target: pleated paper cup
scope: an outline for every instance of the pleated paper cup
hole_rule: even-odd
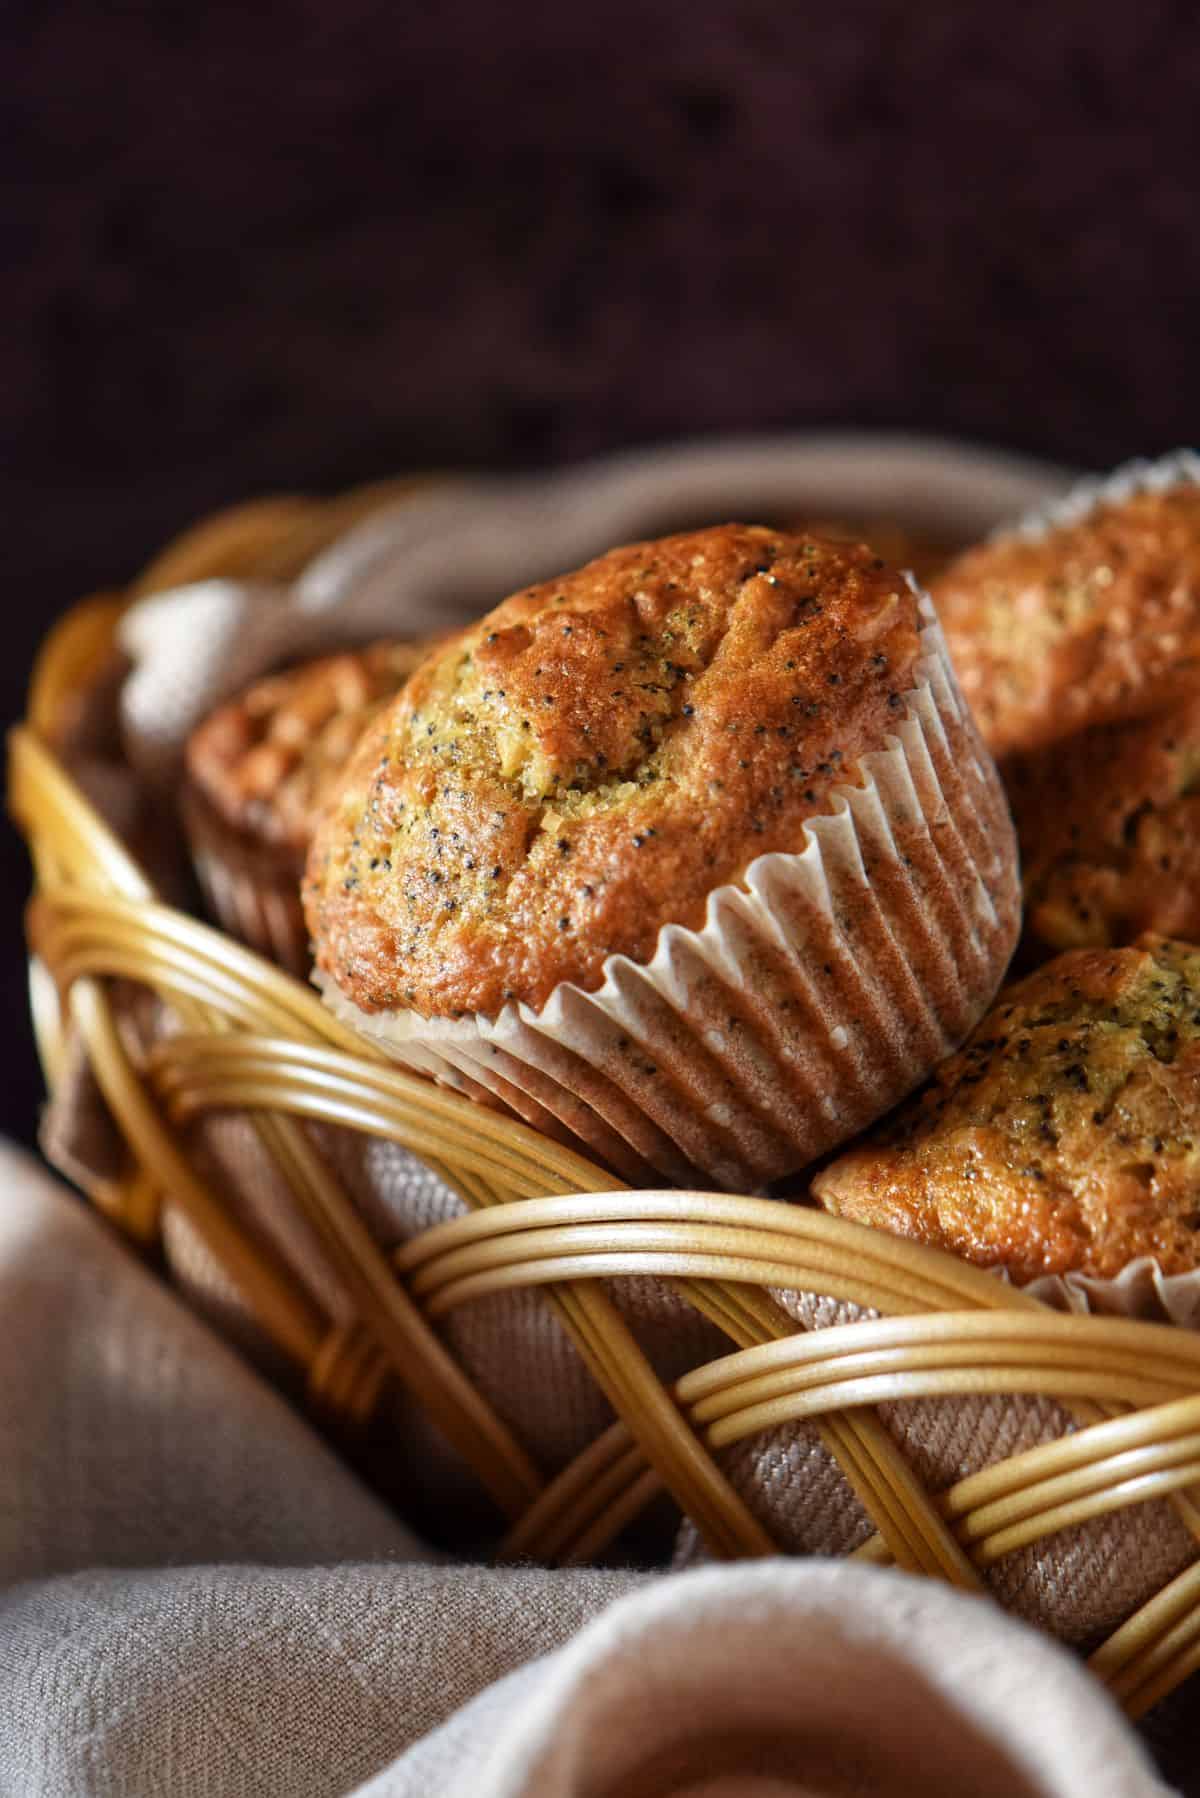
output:
[[[304,978],[311,965],[309,937],[300,896],[304,851],[259,841],[230,825],[190,782],[183,790],[181,808],[191,859],[209,912],[226,931],[297,976]]]
[[[211,913],[229,933],[302,978],[309,972],[311,956],[300,891],[310,836],[329,788],[336,783],[358,739],[378,711],[392,699],[426,655],[444,639],[421,643],[388,638],[293,664],[265,686],[252,685],[234,706],[250,713],[234,732],[239,756],[267,752],[270,793],[237,791],[237,759],[225,760],[230,727],[227,712],[218,708],[191,738],[181,782],[181,811],[195,869]],[[295,773],[304,783],[288,805],[280,796]],[[236,804],[227,810],[229,776],[233,777]],[[263,731],[257,742],[249,730],[254,723]]]
[[[1035,506],[1012,522],[999,525],[988,536],[991,543],[1016,539],[1038,543],[1055,530],[1081,523],[1105,506],[1116,505],[1143,494],[1164,494],[1180,487],[1200,485],[1200,455],[1192,449],[1180,449],[1153,460],[1135,459],[1104,476],[1088,477],[1074,484],[1065,495]]]
[[[1020,905],[1014,837],[1003,790],[957,687],[931,603],[918,591],[924,628],[916,684],[904,697],[895,728],[834,793],[832,812],[806,821],[802,851],[764,855],[749,865],[743,882],[710,892],[703,927],[664,926],[648,964],[612,955],[596,991],[560,982],[541,1009],[510,1002],[496,1017],[425,1018],[413,1011],[364,1012],[325,977],[320,982],[331,1007],[396,1059],[459,1090],[491,1098],[545,1132],[574,1139],[635,1184],[657,1176],[745,1190],[798,1169],[868,1126],[920,1082],[966,1036],[995,994],[1016,941]]]
[[[1106,1280],[1081,1273],[1041,1276],[1023,1289],[1055,1309],[1083,1315],[1107,1315],[1164,1323],[1191,1330],[1200,1329],[1200,1270],[1165,1275],[1156,1259],[1145,1254],[1128,1262],[1119,1272]]]

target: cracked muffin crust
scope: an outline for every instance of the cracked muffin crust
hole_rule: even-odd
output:
[[[304,894],[319,964],[364,1011],[402,1006],[430,1016],[496,1012],[512,997],[539,1007],[561,980],[594,988],[609,955],[649,960],[663,924],[701,925],[709,891],[740,879],[748,863],[770,851],[803,849],[803,823],[828,808],[832,789],[898,722],[921,650],[917,598],[905,579],[864,546],[733,525],[617,549],[576,573],[517,594],[428,662],[368,734],[313,846]]]
[[[994,755],[1000,758],[1037,749],[1089,727],[1131,718],[1179,701],[1200,688],[1200,482],[1184,480],[1161,491],[1134,491],[1034,537],[1014,533],[970,549],[931,582],[931,592],[965,696]]]
[[[309,661],[257,682],[209,715],[194,731],[187,745],[183,811],[194,859],[212,909],[228,929],[298,972],[308,966],[307,932],[299,900],[299,886],[312,833],[330,782],[340,778],[362,733],[380,705],[397,693],[429,647],[389,641]]]
[[[960,1051],[937,1069],[929,1085],[858,1145],[827,1166],[813,1181],[813,1195],[830,1212],[943,1248],[981,1265],[1004,1265],[1019,1282],[1074,1271],[1110,1279],[1137,1255],[1154,1256],[1167,1275],[1200,1266],[1200,949],[1149,935],[1129,949],[1070,951],[1004,991]]]

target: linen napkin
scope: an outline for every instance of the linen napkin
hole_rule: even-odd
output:
[[[0,1154],[0,1798],[224,1797],[337,1798],[643,1798],[666,1793],[712,1798],[919,1792],[1134,1798],[1166,1791],[1140,1744],[1091,1677],[1064,1652],[988,1603],[890,1572],[823,1561],[770,1562],[676,1574],[449,1565],[436,1559],[354,1479],[294,1413],[143,1269],[99,1220],[16,1150]]]

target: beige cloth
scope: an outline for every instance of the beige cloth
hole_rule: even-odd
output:
[[[644,1798],[665,1793],[718,1798],[909,1792],[1137,1798],[1166,1790],[1104,1694],[1063,1651],[986,1604],[888,1572],[823,1562],[777,1562],[656,1577],[631,1572],[506,1570],[440,1564],[351,1477],[281,1401],[134,1262],[103,1226],[16,1151],[0,1153],[0,1798],[313,1797],[359,1791],[374,1798]]]

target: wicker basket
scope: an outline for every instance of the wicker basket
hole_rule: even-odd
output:
[[[808,1420],[876,1528],[856,1554],[973,1588],[996,1559],[1088,1520],[1164,1497],[1200,1543],[1200,1335],[1149,1323],[1059,1314],[956,1259],[809,1210],[760,1199],[678,1191],[638,1192],[529,1128],[391,1067],[335,1020],[309,989],[207,926],[159,902],[130,853],[103,824],[55,754],[64,719],[108,657],[122,604],[139,593],[216,574],[289,576],[378,494],[329,503],[282,499],[238,509],[190,532],[157,561],[129,595],[90,600],[51,635],[35,673],[27,720],[10,739],[11,805],[32,851],[37,888],[29,910],[32,1002],[41,1057],[51,1089],[64,1075],[68,1024],[129,1150],[126,1164],[88,1182],[88,1197],[151,1255],[166,1202],[182,1215],[248,1308],[320,1423],[343,1441],[367,1427],[390,1383],[399,1382],[429,1413],[509,1521],[502,1553],[568,1563],[598,1556],[646,1506],[668,1493],[717,1557],[765,1555],[776,1545],[722,1468],[719,1450],[771,1425]],[[572,1463],[548,1478],[449,1353],[438,1322],[480,1295],[534,1288],[556,1313],[616,1417]],[[1070,1410],[1070,1431],[930,1492],[876,1415],[877,1404],[985,1394],[1048,1394]],[[234,1214],[190,1147],[191,1122],[215,1111],[241,1113],[278,1169],[355,1309],[335,1316]],[[464,1200],[465,1214],[387,1255],[312,1144],[311,1120],[398,1142],[417,1154]],[[1124,1621],[1090,1660],[1130,1714],[1140,1716],[1200,1666],[1200,1562],[1193,1562]],[[729,1351],[665,1387],[608,1294],[607,1279],[654,1275],[721,1331]],[[114,995],[132,982],[169,1006],[176,1027],[151,1055],[139,1059],[119,1026]],[[879,1315],[805,1331],[772,1295],[780,1290],[818,1293]]]

